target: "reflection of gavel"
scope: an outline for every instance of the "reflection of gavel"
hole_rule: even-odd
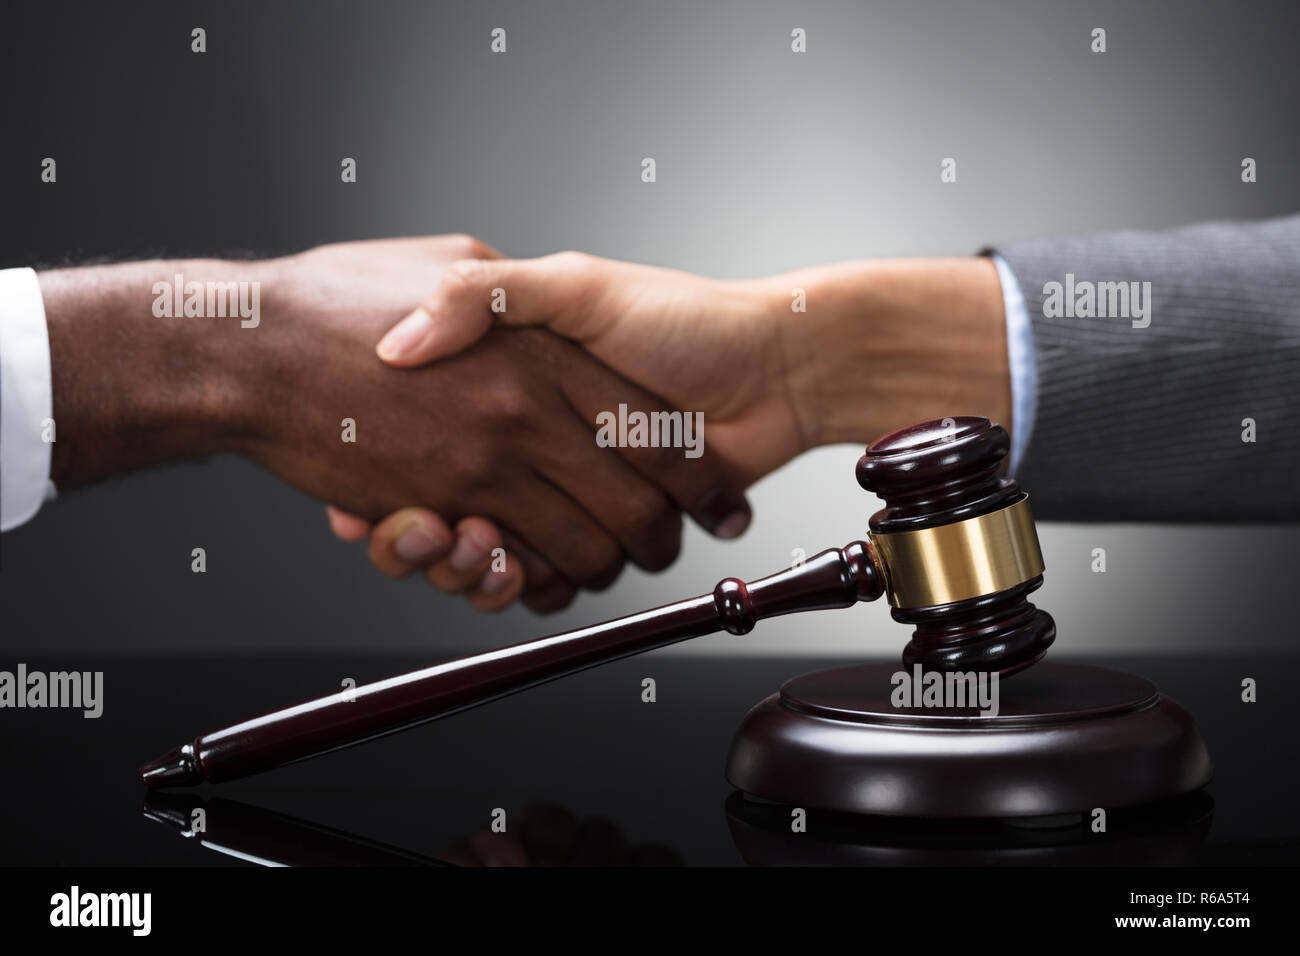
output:
[[[498,833],[486,828],[451,844],[435,858],[324,825],[233,800],[154,790],[146,794],[143,814],[211,850],[252,863],[269,866],[311,867],[316,866],[682,866],[681,856],[662,844],[632,844],[615,823],[598,817],[582,819],[563,806],[543,803],[525,806],[508,833]],[[197,813],[202,810],[202,826],[196,826]]]
[[[722,580],[712,593],[601,624],[439,664],[306,702],[207,733],[140,768],[147,787],[226,781],[403,730],[593,666],[724,629],[744,635],[762,618],[801,611],[850,606],[888,594],[895,619],[916,626],[903,662],[938,671],[994,671],[1006,676],[1032,665],[1044,655],[1056,632],[1051,618],[1025,600],[1042,582],[1043,563],[1026,495],[998,472],[1009,445],[1006,431],[982,418],[967,417],[931,422],[896,431],[871,444],[857,466],[858,482],[884,499],[887,506],[871,518],[869,539],[822,552],[801,565],[749,584],[733,578]]]

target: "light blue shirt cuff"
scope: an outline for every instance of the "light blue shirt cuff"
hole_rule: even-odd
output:
[[[1011,379],[1012,411],[1011,449],[1008,475],[1014,477],[1028,446],[1035,419],[1038,384],[1032,327],[1023,293],[1013,272],[1001,256],[992,253],[991,258],[997,270],[1002,287],[1007,334],[1008,357]]]

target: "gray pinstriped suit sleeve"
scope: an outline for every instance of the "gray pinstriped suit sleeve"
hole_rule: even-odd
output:
[[[1019,240],[994,247],[1019,279],[1032,325],[1038,376],[1036,419],[1017,478],[1033,499],[1036,516],[1043,519],[1213,521],[1300,520],[1300,215],[1259,222],[1217,222],[1158,232],[1129,232]],[[1150,326],[1136,329],[1128,319],[1046,317],[1046,283],[1063,283],[1068,272],[1079,282],[1151,282]],[[1244,418],[1256,422],[1256,442],[1244,443]]]

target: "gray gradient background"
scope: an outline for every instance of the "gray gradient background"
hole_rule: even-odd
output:
[[[2,55],[5,137],[0,156],[0,263],[14,266],[93,256],[288,251],[331,240],[466,230],[520,257],[569,248],[722,276],[747,276],[848,257],[970,253],[990,242],[1038,233],[1167,226],[1215,217],[1260,217],[1299,209],[1296,47],[1300,10],[1286,3],[706,3],[530,3],[132,3],[90,8],[49,2],[6,7]],[[628,571],[615,587],[544,620],[521,610],[487,618],[413,580],[394,584],[370,569],[362,548],[333,541],[319,506],[238,459],[171,467],[67,495],[1,542],[0,625],[6,657],[65,652],[309,651],[313,649],[487,647],[697,594],[725,575],[758,576],[788,563],[793,547],[813,551],[857,537],[877,503],[858,489],[851,473],[860,448],[834,446],[803,457],[753,489],[757,522],[739,543],[717,543],[692,528],[680,563],[660,576]],[[1041,530],[1048,571],[1039,602],[1058,619],[1061,650],[1144,653],[1292,649],[1296,527],[1044,526]],[[673,652],[897,653],[907,633],[879,606],[770,622],[747,638],[709,637]],[[43,156],[59,159],[57,186],[38,183]],[[359,159],[359,183],[338,182],[342,156]],[[956,156],[960,182],[940,185],[938,162]],[[1239,160],[1258,159],[1260,183],[1239,183]],[[509,53],[489,54],[489,30],[508,29]],[[1108,29],[1109,53],[1089,53],[1091,27]],[[209,53],[189,53],[189,30],[206,27]],[[788,51],[793,26],[808,30],[808,54]],[[190,549],[207,548],[208,574],[190,573]],[[1092,547],[1108,550],[1109,573],[1089,572]],[[656,157],[658,183],[640,183],[641,157]]]

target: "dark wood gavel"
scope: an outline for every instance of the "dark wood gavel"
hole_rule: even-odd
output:
[[[983,418],[963,417],[925,423],[891,433],[870,445],[856,467],[859,484],[883,498],[887,506],[871,518],[868,538],[819,553],[803,564],[748,584],[733,577],[722,580],[710,593],[612,621],[438,664],[308,701],[204,734],[139,768],[142,781],[148,788],[226,781],[368,741],[458,712],[588,668],[723,629],[737,635],[749,632],[760,619],[797,612],[844,607],[888,595],[896,620],[916,626],[903,663],[941,671],[994,671],[1007,676],[1040,660],[1056,634],[1051,618],[1026,600],[1041,583],[1043,566],[1028,500],[1015,483],[998,475],[1010,444],[1005,430]]]

